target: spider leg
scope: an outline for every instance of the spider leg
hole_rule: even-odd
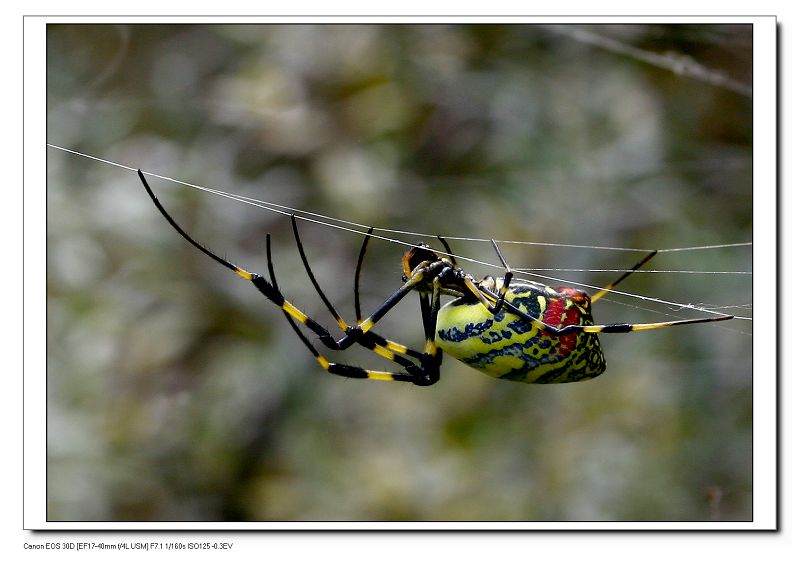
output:
[[[343,350],[360,341],[369,341],[364,337],[375,325],[381,319],[409,293],[425,280],[426,276],[432,273],[429,268],[420,269],[391,295],[368,316],[356,326],[347,328],[347,334],[339,340],[334,340],[328,331],[315,321],[303,313],[288,301],[282,300],[276,303],[294,318],[304,324],[318,335],[325,345],[335,350]],[[252,276],[253,283],[267,296],[267,288],[263,289],[259,286],[265,284],[271,287],[263,278],[254,274],[247,274]],[[402,353],[411,352],[409,348],[381,338],[381,342],[385,340],[387,348],[395,347]]]
[[[360,323],[362,320],[360,302],[360,295],[359,284],[361,268],[366,254],[367,246],[374,228],[375,227],[370,227],[368,230],[361,247],[358,258],[354,278],[354,305],[357,323]]]
[[[324,293],[317,281],[311,269],[300,238],[295,215],[291,215],[291,220],[293,231],[298,251],[309,278],[319,296],[338,324],[342,331],[346,332],[351,328],[341,316]]]
[[[391,341],[369,330],[359,332],[358,328],[348,324],[338,312],[322,290],[311,268],[302,243],[297,225],[296,217],[292,214],[291,219],[294,236],[300,257],[308,276],[319,296],[346,336],[338,341],[329,336],[321,340],[327,347],[339,351],[346,349],[356,343],[388,359],[396,361],[396,353],[408,355],[421,360],[424,354],[396,342]],[[355,302],[357,321],[358,325],[362,323],[358,288],[359,284],[360,270],[366,253],[367,243],[374,228],[370,228],[362,244],[355,275]]]
[[[561,327],[552,326],[533,316],[521,310],[514,305],[506,301],[503,305],[505,309],[551,335],[558,336],[579,332],[592,333],[620,333],[665,328],[680,325],[704,323],[722,321],[733,319],[733,315],[726,315],[714,317],[687,319],[650,323],[631,324],[627,323],[584,325],[569,325]],[[480,295],[481,302],[485,301],[489,302],[484,293],[496,302],[500,299],[499,295],[481,287],[476,286],[471,280],[467,280],[466,286],[474,293]]]
[[[395,372],[364,369],[360,367],[332,362],[330,361],[318,351],[293,320],[290,318],[290,325],[298,337],[312,354],[321,367],[331,374],[352,378],[391,381],[411,382],[417,384],[425,384],[418,382],[426,378],[419,367],[409,361],[405,366],[406,372]]]
[[[442,351],[435,342],[436,325],[440,306],[440,274],[433,280],[433,290],[431,294],[420,292],[419,296],[425,342],[424,352],[420,365],[425,377],[424,384],[429,385],[435,384],[439,379],[443,355]]]
[[[407,370],[403,373],[367,370],[359,367],[331,362],[318,351],[295,323],[291,322],[293,329],[323,368],[330,373],[348,377],[411,382],[420,386],[431,385],[438,381],[442,357],[441,350],[435,345],[433,337],[438,310],[438,285],[435,291],[437,304],[435,308],[431,306],[426,307],[422,295],[421,299],[426,338],[425,351],[421,353],[399,344],[387,340],[369,331],[384,315],[423,280],[428,271],[419,271],[393,294],[368,317],[355,327],[347,327],[347,334],[339,341],[334,340],[326,329],[285,300],[278,304],[293,319],[303,324],[319,336],[324,344],[334,350],[344,350],[354,343],[358,343],[379,355],[403,366]],[[269,297],[261,285],[265,284],[275,288],[274,268],[270,268],[272,284],[267,283],[263,278],[254,274],[252,281],[261,292]],[[303,251],[301,256],[308,273],[324,302],[331,304],[321,291],[314,277]],[[419,358],[420,362],[419,366],[396,353],[405,354]],[[330,304],[329,310],[338,317],[334,307]]]
[[[491,242],[506,271],[502,284],[498,293],[499,298],[495,302],[495,304],[488,309],[491,314],[497,314],[502,309],[505,302],[505,296],[513,274],[507,262],[501,252],[495,240],[493,238]]]
[[[251,281],[260,292],[283,311],[294,331],[324,369],[330,373],[347,377],[405,381],[421,385],[433,384],[438,378],[438,366],[432,374],[430,365],[436,365],[435,357],[430,358],[424,353],[415,352],[404,346],[387,341],[376,334],[365,336],[378,320],[384,315],[418,284],[422,281],[422,273],[408,281],[391,295],[387,301],[357,327],[348,329],[348,334],[338,343],[323,326],[308,316],[283,297],[276,284],[269,245],[269,237],[267,238],[268,268],[272,282],[267,281],[263,276],[245,270],[215,254],[195,240],[172,218],[157,198],[147,182],[142,172],[138,170],[138,175],[148,194],[159,211],[173,228],[193,246],[218,263],[245,279]],[[315,333],[325,345],[337,350],[342,349],[362,340],[366,348],[375,343],[375,352],[403,366],[407,372],[372,371],[353,366],[330,362],[317,351],[295,322],[301,323]],[[421,357],[421,367],[387,349],[394,347],[398,352]]]
[[[370,226],[365,237],[360,250],[354,277],[354,305],[356,317],[356,322],[360,324],[363,319],[361,314],[360,299],[360,273],[366,253],[368,243],[375,228]],[[369,331],[365,333],[371,341],[382,347],[394,352],[408,355],[417,359],[422,359],[424,354],[409,348],[391,340],[387,340],[372,331]]]
[[[436,236],[445,249],[447,253],[448,257],[452,263],[454,267],[458,267],[457,260],[446,239],[441,236]]]
[[[383,356],[397,363],[406,369],[406,373],[400,373],[384,371],[369,370],[349,365],[331,362],[320,353],[297,325],[294,318],[288,312],[282,311],[287,320],[296,334],[322,367],[329,373],[350,378],[363,378],[377,380],[385,380],[421,383],[417,382],[428,378],[418,366],[406,358],[392,354],[388,356]],[[268,268],[271,284],[278,290],[278,284],[271,257],[270,235],[266,234],[266,241]],[[377,340],[383,339],[376,334],[367,331],[368,335]]]
[[[577,330],[569,326],[563,328],[571,331],[579,331],[601,333],[625,333],[635,331],[647,330],[665,328],[680,325],[724,321],[735,317],[731,315],[722,315],[715,317],[679,320],[651,323],[629,324],[624,323],[616,324],[585,326],[580,327],[582,330]],[[617,286],[625,279],[634,272],[639,269],[656,256],[659,250],[653,250],[614,281],[601,290],[591,296],[591,302],[593,303],[602,298]]]
[[[396,355],[393,351],[421,359],[423,354],[396,343],[391,342],[372,332],[366,332],[364,335],[366,341],[360,342],[365,347],[384,357],[397,363],[407,369],[413,369],[418,367],[414,363],[401,356]],[[271,255],[271,250],[270,235],[266,234],[266,247],[268,271],[272,285],[279,290]],[[291,315],[284,311],[282,312],[295,330],[296,334],[299,330],[294,319]],[[386,348],[392,346],[392,351]]]
[[[624,333],[672,327],[672,326],[705,323],[723,321],[733,319],[734,315],[724,315],[715,317],[687,319],[661,322],[632,324],[624,323],[585,326],[569,325],[555,331],[556,336],[574,332],[603,333]]]
[[[617,286],[625,279],[635,271],[639,269],[653,258],[658,252],[658,250],[653,250],[646,256],[625,272],[619,278],[607,285],[603,289],[592,295],[591,302],[593,303],[602,298],[610,291],[614,289]]]

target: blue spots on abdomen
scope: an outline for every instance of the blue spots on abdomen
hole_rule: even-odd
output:
[[[493,324],[493,319],[490,318],[483,322],[477,323],[467,323],[462,331],[457,327],[452,327],[446,330],[441,329],[437,332],[441,340],[452,342],[462,342],[470,338],[479,336],[489,329]]]

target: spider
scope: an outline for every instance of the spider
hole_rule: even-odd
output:
[[[294,215],[291,219],[295,241],[306,272],[316,291],[344,334],[338,340],[323,326],[285,299],[279,289],[272,262],[270,236],[265,236],[269,278],[244,270],[210,251],[185,232],[163,207],[139,170],[138,175],[153,203],[171,226],[186,240],[206,255],[250,282],[270,301],[280,308],[294,331],[322,368],[330,374],[353,378],[409,382],[423,387],[438,382],[443,352],[492,377],[527,383],[566,383],[592,379],[605,372],[606,362],[598,337],[598,333],[622,333],[733,319],[730,315],[640,324],[594,324],[590,306],[654,257],[658,250],[652,251],[616,280],[591,296],[580,290],[568,287],[552,288],[536,282],[513,278],[513,273],[494,239],[492,244],[506,271],[502,278],[488,276],[479,281],[459,267],[446,239],[438,238],[447,253],[439,253],[423,242],[407,251],[402,258],[403,283],[366,318],[362,318],[359,300],[359,276],[373,228],[368,229],[360,250],[355,275],[355,305],[357,321],[355,325],[348,324],[325,296],[311,269],[302,244]],[[425,341],[423,351],[418,351],[380,336],[373,328],[396,305],[413,290],[419,295]],[[372,370],[328,360],[302,331],[298,323],[314,333],[326,348],[341,351],[358,344],[395,363],[402,369],[395,372]],[[456,298],[442,306],[440,301],[442,294]]]

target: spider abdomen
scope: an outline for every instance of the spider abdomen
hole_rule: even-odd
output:
[[[504,309],[493,315],[479,302],[466,299],[457,299],[443,306],[439,312],[436,330],[436,343],[448,354],[485,374],[502,379],[528,383],[565,383],[591,379],[605,371],[605,359],[596,333],[578,331],[559,336],[552,335],[528,321]],[[513,280],[506,294],[506,301],[531,316],[555,328],[571,325],[593,325],[589,297],[581,291],[573,289],[553,289],[540,284],[522,280]],[[502,280],[495,281],[498,287]]]

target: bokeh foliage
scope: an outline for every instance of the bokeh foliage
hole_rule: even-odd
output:
[[[493,380],[446,357],[440,383],[430,388],[339,379],[323,374],[276,310],[249,286],[190,247],[158,215],[131,171],[48,149],[48,517],[52,520],[432,521],[749,520],[752,514],[752,327],[746,320],[604,338],[609,371],[594,381],[570,385],[530,386]],[[528,25],[51,25],[48,29],[48,142],[169,177],[379,227],[453,236],[634,248],[671,248],[750,241],[752,225],[752,99],[744,94],[576,39],[566,28]],[[153,179],[161,200],[196,238],[243,267],[265,273],[264,234],[272,233],[278,276],[286,295],[320,320],[329,319],[302,270],[286,217]],[[749,85],[752,47],[750,26],[627,25],[580,28],[646,52],[671,54]],[[636,274],[623,290],[675,302],[741,306],[753,300],[748,275]],[[361,238],[347,232],[302,222],[302,235],[318,279],[341,311],[352,318],[352,274]],[[639,253],[507,244],[502,247],[513,267],[616,269],[632,265]],[[362,303],[375,307],[399,284],[401,246],[373,240],[364,271]],[[747,247],[662,254],[652,270],[751,271],[751,253]],[[693,313],[616,295],[595,308],[598,322],[657,321]],[[379,332],[417,348],[422,341],[418,308],[410,301],[388,316]],[[491,245],[456,240],[455,253],[496,264]],[[546,275],[602,286],[614,273],[554,272]],[[380,369],[387,366],[369,353],[347,352],[346,360]]]

